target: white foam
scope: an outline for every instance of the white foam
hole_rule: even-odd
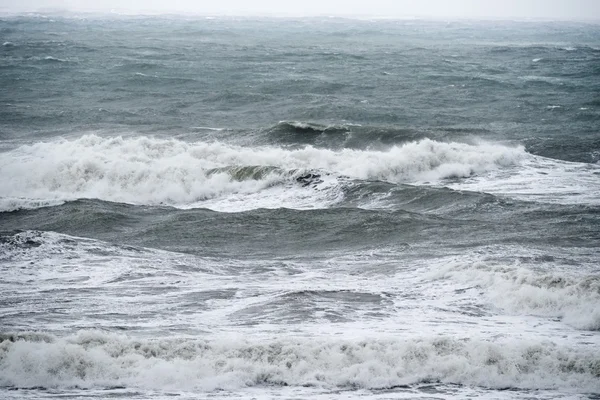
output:
[[[225,193],[255,192],[268,186],[281,177],[270,175],[261,180],[234,181],[225,171],[209,174],[208,170],[227,165],[217,160],[223,153],[220,145],[191,146],[179,141],[154,140],[145,138],[133,139],[112,138],[106,140],[91,134],[73,141],[63,140],[59,142],[43,143],[22,147],[12,152],[2,154],[0,161],[1,178],[0,185],[4,199],[12,204],[23,198],[48,201],[71,200],[79,198],[92,198],[137,204],[166,204],[182,206],[204,199],[216,197]]]
[[[21,209],[34,209],[44,207],[63,205],[65,201],[60,199],[48,200],[38,199],[22,198],[2,197],[0,200],[0,211],[13,211]]]
[[[347,340],[339,338],[259,338],[179,339],[137,340],[125,336],[92,331],[81,331],[75,335],[62,338],[24,334],[6,335],[0,346],[0,386],[63,388],[75,387],[88,388],[123,386],[147,389],[189,389],[207,391],[219,389],[235,389],[254,386],[311,386],[331,388],[387,388],[426,381],[478,386],[490,388],[560,389],[596,392],[600,390],[598,353],[586,353],[548,342],[511,341],[494,342],[478,339],[458,339],[445,337],[404,340],[390,337]]]
[[[581,203],[600,204],[600,184],[597,166],[549,159],[528,154],[521,148],[488,143],[472,144],[439,142],[427,139],[380,151],[346,149],[337,151],[308,146],[293,150],[275,147],[243,147],[214,142],[188,142],[141,137],[135,138],[104,138],[94,135],[86,135],[77,139],[33,144],[0,154],[0,209],[7,210],[53,205],[80,198],[94,198],[110,201],[154,205],[164,204],[182,208],[207,207],[222,211],[238,211],[256,208],[326,208],[343,200],[342,187],[348,179],[380,180],[395,183],[426,184],[509,196],[518,199],[560,203]],[[316,171],[322,174],[324,183],[302,187],[294,179],[306,171]],[[269,172],[240,178],[234,177],[228,169],[265,166]]]
[[[46,56],[46,57],[42,58],[47,61],[62,62],[68,62],[68,60],[58,58],[50,56]]]
[[[191,127],[191,129],[205,130],[214,131],[222,131],[226,129],[224,128],[207,127],[203,126],[194,126],[196,127]]]
[[[5,280],[0,283],[5,284],[11,279],[15,279],[14,283],[21,283],[28,280],[19,269],[24,269],[33,262],[37,265],[44,265],[43,269],[36,269],[32,272],[49,277],[50,284],[60,284],[73,285],[69,280],[79,272],[85,273],[90,280],[86,280],[86,285],[92,283],[105,283],[129,270],[157,269],[163,265],[178,265],[187,263],[202,264],[202,266],[196,266],[197,271],[209,272],[218,275],[222,273],[220,266],[227,265],[221,259],[217,262],[209,258],[202,258],[185,254],[146,248],[127,246],[122,246],[97,240],[44,231],[25,231],[5,238],[0,244],[0,261],[10,261],[10,266],[3,270]],[[56,289],[52,286],[45,289]],[[45,284],[40,281],[40,287]],[[13,268],[18,266],[23,268]]]
[[[11,209],[18,207],[21,198],[24,207],[40,202],[66,201],[81,198],[91,198],[136,204],[164,204],[180,207],[201,206],[202,201],[226,201],[233,197],[254,194],[283,183],[295,182],[293,177],[305,170],[319,170],[337,177],[419,183],[484,173],[518,164],[526,155],[522,147],[513,148],[500,145],[486,144],[443,143],[427,139],[393,147],[386,151],[367,151],[347,149],[337,151],[308,147],[292,150],[273,147],[246,147],[204,142],[191,143],[143,137],[135,138],[104,138],[94,135],[85,135],[78,139],[38,143],[0,154],[0,196]],[[283,203],[277,205],[273,196],[264,195],[265,205],[259,200],[252,206],[308,207],[324,207],[340,199],[337,193],[324,193],[311,187]],[[279,168],[256,179],[235,180],[226,172],[215,172],[214,168],[264,166]],[[274,191],[273,195],[280,196],[283,191]],[[298,193],[299,184],[292,188]]]
[[[565,323],[578,329],[600,331],[600,273],[591,271],[587,273],[569,268],[554,268],[548,263],[544,263],[544,270],[536,270],[518,263],[510,265],[500,262],[485,260],[480,256],[474,254],[445,261],[445,265],[434,270],[431,275],[434,279],[447,278],[484,289],[484,294],[488,302],[496,308],[514,315],[530,315],[561,319]]]
[[[467,190],[502,195],[521,200],[563,204],[600,204],[600,180],[598,176],[600,169],[597,165],[564,161],[530,155],[521,159],[518,169],[491,170],[488,174],[482,174],[448,184],[447,186],[456,190]]]

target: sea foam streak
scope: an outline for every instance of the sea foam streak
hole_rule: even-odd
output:
[[[104,138],[94,135],[86,135],[78,139],[40,143],[15,149],[0,156],[0,186],[2,190],[2,209],[7,210],[35,205],[42,201],[52,202],[88,198],[136,204],[165,204],[178,207],[207,206],[198,202],[256,193],[274,186],[294,182],[296,177],[308,171],[318,171],[342,178],[380,180],[396,183],[415,183],[470,176],[516,165],[527,155],[521,147],[514,148],[492,144],[443,143],[427,139],[393,147],[386,151],[364,151],[347,149],[336,151],[306,147],[294,150],[272,147],[247,148],[219,143],[188,143],[180,141],[149,138]],[[275,203],[276,207],[302,208],[319,206],[326,207],[339,200],[338,194],[330,193],[322,198],[314,198],[316,191],[309,192],[309,201],[304,190],[300,201],[293,195],[288,203]],[[251,174],[241,179],[231,174],[226,168],[243,168],[252,166],[270,168],[267,173],[258,176]],[[271,203],[264,205],[257,201],[255,207],[269,207]],[[282,192],[277,192],[275,197],[281,198]]]
[[[600,360],[597,354],[587,353],[545,342],[508,341],[497,343],[475,339],[461,340],[445,337],[405,340],[390,338],[355,340],[344,340],[329,338],[299,338],[252,340],[232,337],[213,340],[197,339],[134,339],[124,336],[93,331],[82,331],[75,335],[62,338],[35,334],[3,334],[0,346],[0,386],[11,387],[85,388],[122,386],[161,389],[168,388],[206,390],[241,388],[251,386],[307,386],[349,388],[386,388],[422,382],[437,382],[480,386],[493,388],[566,389],[595,392],[600,391]]]

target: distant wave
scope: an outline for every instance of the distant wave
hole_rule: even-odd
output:
[[[427,139],[393,147],[385,151],[376,151],[344,149],[336,151],[308,146],[291,150],[274,147],[242,147],[217,143],[187,143],[182,141],[147,138],[104,138],[93,135],[86,135],[78,139],[38,143],[0,154],[0,186],[5,187],[1,202],[15,207],[21,198],[26,205],[41,201],[50,202],[89,198],[136,204],[164,204],[186,208],[199,201],[254,193],[286,182],[294,184],[296,178],[308,171],[320,171],[328,177],[324,185],[333,189],[325,197],[337,202],[340,189],[336,183],[340,179],[380,180],[395,183],[437,181],[449,178],[462,178],[516,165],[527,155],[521,146],[515,148],[492,144],[471,145],[462,143],[445,143]],[[294,191],[303,202],[310,202],[316,191]],[[248,172],[249,167],[258,169]]]
[[[172,83],[178,83],[195,82],[195,79],[191,78],[181,77],[161,76],[154,74],[147,74],[140,72],[136,72],[132,75],[140,79],[150,78],[149,79],[161,80],[165,80],[168,81]]]
[[[27,58],[31,60],[49,64],[54,63],[58,64],[61,63],[74,63],[78,61],[67,59],[62,59],[57,57],[49,56],[34,56],[34,57]]]
[[[46,61],[55,62],[66,62],[67,60],[62,59],[53,57],[51,56],[48,56],[44,57],[45,62]]]
[[[141,70],[147,71],[151,70],[153,71],[156,69],[164,67],[159,63],[150,63],[139,61],[141,62],[135,62],[123,64],[115,65],[113,69],[126,71],[127,72],[131,72],[135,73]]]
[[[219,131],[223,131],[227,129],[225,128],[210,127],[200,126],[194,126],[190,128],[196,130]]]
[[[388,147],[426,138],[423,133],[413,129],[384,126],[365,126],[358,124],[347,123],[329,124],[301,121],[282,121],[274,126],[263,130],[270,144],[301,145],[311,145],[333,149],[350,148],[361,149],[381,147]]]
[[[541,76],[527,75],[529,76],[523,76],[519,78],[521,80],[527,83],[534,84],[545,84],[558,86],[565,87],[569,87],[573,86],[573,83],[560,78],[555,77]]]
[[[315,134],[326,133],[324,132],[333,133],[343,133],[349,131],[349,127],[345,125],[324,125],[313,123],[297,121],[280,121],[277,125],[270,129],[270,131],[275,132],[289,132],[294,133]]]
[[[447,337],[415,339],[378,339],[348,340],[331,338],[221,339],[216,340],[194,339],[135,339],[125,336],[93,331],[82,331],[74,335],[61,338],[41,333],[4,333],[0,335],[0,387],[25,388],[98,388],[120,386],[150,389],[191,389],[209,391],[222,389],[229,390],[251,386],[307,386],[350,389],[382,389],[427,382],[478,386],[487,388],[552,389],[574,389],[584,392],[600,392],[600,360],[594,352],[583,352],[551,343],[508,340],[492,342],[475,339],[463,340]]]

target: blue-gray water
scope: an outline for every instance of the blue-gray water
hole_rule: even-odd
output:
[[[600,398],[600,25],[559,22],[464,21],[144,17],[37,15],[1,16],[0,23],[0,397],[233,398]]]

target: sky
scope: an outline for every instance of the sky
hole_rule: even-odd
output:
[[[77,11],[122,12],[135,13],[190,13],[208,15],[223,15],[304,16],[319,15],[352,16],[407,17],[427,17],[442,18],[446,17],[467,18],[507,18],[581,20],[600,20],[600,0],[0,0],[0,11],[9,12],[38,11],[50,8]]]

